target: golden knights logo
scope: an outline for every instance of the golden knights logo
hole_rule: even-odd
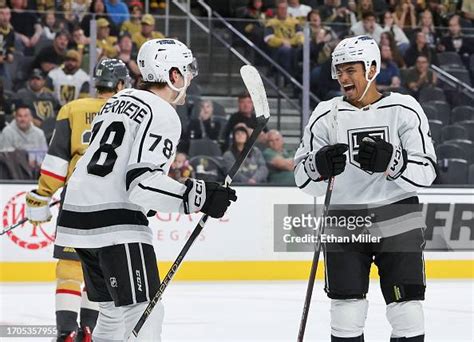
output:
[[[359,168],[360,168],[360,164],[358,161],[358,153],[360,145],[364,137],[370,137],[374,138],[377,137],[388,142],[389,142],[389,126],[380,126],[378,127],[368,127],[353,129],[348,130],[349,154],[349,160],[351,164]],[[363,170],[371,175],[373,172]]]
[[[50,101],[36,101],[32,104],[34,104],[34,108],[37,116],[43,120],[47,119],[45,118],[53,117],[54,113],[53,103]]]
[[[60,88],[60,102],[64,104],[69,102],[75,99],[75,97],[76,87],[71,85],[61,85]]]

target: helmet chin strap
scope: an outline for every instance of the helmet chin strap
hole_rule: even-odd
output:
[[[358,102],[361,102],[362,100],[365,96],[371,84],[375,79],[377,75],[374,75],[371,79],[367,79],[368,81],[368,82],[362,95],[358,100]]]
[[[168,78],[167,83],[169,87],[179,93],[177,95],[176,98],[170,103],[175,104],[179,104],[179,103],[185,95],[186,93],[186,91],[189,85],[189,81],[187,76],[182,78],[184,78],[184,83],[183,87],[179,88],[175,87]]]

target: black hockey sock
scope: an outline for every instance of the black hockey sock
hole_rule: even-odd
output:
[[[424,340],[425,334],[417,336],[408,338],[405,337],[397,338],[392,337],[390,340],[390,342],[424,342]]]
[[[92,332],[95,327],[97,320],[99,312],[96,310],[89,309],[85,308],[81,308],[80,311],[80,326],[83,327],[89,327]]]
[[[346,338],[338,337],[331,335],[331,342],[364,342],[364,336],[363,334],[357,337],[352,337]]]
[[[76,312],[72,311],[56,311],[56,324],[58,332],[58,334],[68,333],[72,331],[76,331],[78,327],[77,322],[77,318],[78,314]]]

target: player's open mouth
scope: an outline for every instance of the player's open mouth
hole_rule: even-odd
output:
[[[344,91],[346,94],[347,95],[351,95],[355,89],[355,85],[351,84],[352,85],[344,85],[343,87]]]

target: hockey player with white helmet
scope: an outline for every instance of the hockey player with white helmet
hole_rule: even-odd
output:
[[[420,212],[417,194],[418,189],[430,186],[436,177],[435,166],[436,158],[429,131],[428,121],[420,105],[412,96],[395,93],[378,93],[375,79],[380,70],[380,51],[375,41],[366,35],[343,39],[332,53],[332,75],[341,85],[344,95],[318,104],[306,126],[301,144],[295,156],[295,177],[297,186],[305,192],[314,196],[320,196],[325,193],[327,180],[336,175],[330,204],[353,206],[364,203],[365,208],[361,213],[372,213],[372,224],[365,227],[363,232],[376,239],[366,243],[360,241],[324,243],[323,248],[326,269],[325,280],[325,290],[331,301],[331,342],[364,341],[364,326],[368,308],[367,297],[370,267],[373,261],[378,268],[381,288],[387,307],[387,318],[392,327],[391,342],[407,341],[416,342],[424,341],[424,324],[422,304],[426,287],[424,269],[423,250],[424,244],[423,231],[425,224]]]
[[[113,96],[102,108],[93,123],[91,143],[69,181],[64,200],[63,209],[59,217],[56,244],[75,248],[81,260],[89,299],[99,303],[99,317],[93,335],[93,342],[128,340],[134,326],[160,285],[156,258],[152,243],[153,234],[148,225],[147,216],[154,215],[155,211],[166,212],[194,213],[199,211],[216,218],[222,217],[231,202],[236,200],[235,190],[215,183],[189,179],[183,185],[167,175],[174,157],[181,133],[180,120],[172,104],[184,104],[187,88],[197,73],[197,66],[192,53],[183,43],[173,39],[155,39],[147,42],[140,49],[137,59],[142,78],[138,89],[126,89]],[[138,337],[137,341],[160,341],[163,310],[161,301],[147,320]]]

